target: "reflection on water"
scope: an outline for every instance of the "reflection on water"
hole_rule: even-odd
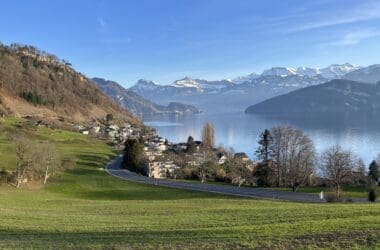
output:
[[[266,128],[271,128],[275,126],[294,126],[302,129],[311,137],[315,144],[319,153],[334,144],[339,144],[348,149],[352,150],[363,158],[367,164],[376,157],[380,150],[380,119],[376,119],[372,117],[349,117],[345,116],[319,117],[295,117],[291,118],[271,117],[255,115],[247,115],[243,113],[229,113],[225,114],[211,114],[189,115],[182,116],[176,115],[166,115],[143,117],[145,124],[155,127],[160,135],[174,142],[186,141],[187,137],[190,135],[197,139],[200,139],[202,126],[207,120],[214,124],[216,131],[216,139],[217,143],[226,147],[232,147],[237,151],[243,151],[253,157],[259,134]]]

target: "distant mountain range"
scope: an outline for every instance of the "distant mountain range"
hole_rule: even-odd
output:
[[[375,64],[377,65],[371,65],[371,66],[359,69],[346,74],[343,78],[348,79],[356,81],[371,83],[376,83],[380,81],[380,64]]]
[[[121,105],[134,114],[142,116],[144,115],[161,114],[172,114],[195,113],[201,113],[201,111],[195,107],[191,105],[181,104],[183,103],[172,102],[165,106],[164,105],[160,105],[148,100],[132,91],[126,89],[116,82],[103,79],[104,78],[93,78],[92,80],[103,92],[114,100]]]
[[[329,66],[325,68],[314,68],[300,67],[296,69],[287,67],[276,67],[265,70],[260,74],[253,73],[247,76],[238,77],[231,80],[210,81],[199,79],[195,79],[188,77],[175,81],[169,85],[161,85],[149,80],[140,80],[133,86],[129,89],[146,98],[162,105],[166,105],[171,102],[185,102],[196,106],[208,112],[215,112],[242,111],[248,106],[262,101],[272,97],[288,93],[294,90],[324,83],[330,80],[344,78],[346,74],[360,70],[363,68],[347,63],[341,65],[335,64]]]
[[[369,116],[378,116],[380,113],[380,84],[366,83],[359,82],[343,79],[329,81],[320,85],[307,87],[287,94],[275,97],[249,107],[245,110],[247,114],[260,114],[284,116],[321,116],[325,115],[352,116],[362,115]]]

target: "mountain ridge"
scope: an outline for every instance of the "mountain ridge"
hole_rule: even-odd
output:
[[[96,77],[91,79],[104,93],[131,112],[136,115],[168,114],[195,113],[201,113],[200,110],[193,106],[181,103],[173,102],[166,106],[157,104],[149,100],[148,100],[134,92],[135,91],[128,90],[123,87],[118,83],[114,81],[108,80],[101,78]],[[148,86],[155,83],[147,81],[145,82]]]
[[[324,83],[330,80],[343,78],[347,74],[362,69],[362,67],[353,65],[348,63],[342,64],[332,64],[324,68],[297,67],[297,69],[289,67],[275,67],[265,70],[260,75],[253,73],[247,76],[240,77],[230,80],[211,81],[196,79],[188,77],[175,81],[171,84],[167,85],[162,85],[152,81],[140,80],[129,89],[146,98],[162,105],[166,105],[172,101],[184,101],[190,104],[199,106],[203,110],[210,112],[232,112],[245,110],[249,106],[275,96],[285,94],[298,89]]]
[[[320,85],[312,86],[297,90],[286,94],[271,98],[259,103],[248,107],[244,113],[251,114],[282,115],[290,116],[295,115],[307,116],[330,115],[379,115],[380,113],[380,84],[375,84],[359,82],[343,79],[336,79]]]

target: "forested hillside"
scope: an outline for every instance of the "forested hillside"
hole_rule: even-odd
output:
[[[14,44],[9,46],[4,45],[0,45],[0,115],[27,116],[31,116],[49,120],[55,120],[75,122],[91,122],[103,119],[107,114],[111,113],[117,119],[139,122],[131,114],[114,102],[100,91],[90,80],[80,73],[76,72],[67,61],[59,59],[55,56],[42,51],[34,47]]]
[[[380,85],[358,82],[347,80],[333,80],[324,84],[309,87],[294,91],[290,93],[272,98],[247,108],[246,113],[250,113],[276,115],[298,115],[303,116],[332,115],[336,116],[349,115],[356,115],[377,117],[380,112]]]

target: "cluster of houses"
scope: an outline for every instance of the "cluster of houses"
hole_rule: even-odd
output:
[[[103,126],[97,125],[87,127],[76,124],[75,129],[81,133],[89,136],[89,134],[102,137],[115,142],[121,145],[128,139],[135,139],[144,138],[144,151],[147,161],[147,167],[149,171],[149,177],[160,178],[173,177],[174,171],[179,168],[173,161],[164,156],[163,152],[169,149],[172,145],[168,143],[168,141],[163,138],[158,136],[153,128],[148,131],[142,131],[140,127],[135,127],[129,124],[124,124],[122,127],[115,124]]]
[[[170,145],[167,140],[163,138],[158,136],[154,133],[146,138],[144,148],[144,153],[148,161],[147,164],[148,169],[149,177],[158,178],[175,177],[174,173],[176,169],[181,168],[175,164],[173,160],[167,159],[169,158],[162,153],[169,149]]]
[[[157,135],[155,129],[151,128],[143,132],[140,127],[135,127],[129,124],[124,124],[122,127],[115,124],[105,125],[95,125],[87,127],[80,125],[75,125],[76,130],[85,135],[90,135],[99,136],[115,142],[121,145],[128,139],[137,139],[142,138],[144,141],[144,147],[143,149],[146,160],[146,165],[148,172],[148,176],[154,178],[176,178],[175,171],[185,166],[194,167],[202,165],[206,160],[210,160],[210,155],[206,155],[201,149],[202,145],[202,141],[193,141],[192,146],[192,150],[188,150],[188,143],[171,143],[167,140]],[[225,163],[227,159],[226,153],[215,151],[212,157],[215,163],[221,165]],[[238,157],[248,164],[250,161],[248,157],[245,153],[236,153],[234,157]],[[177,165],[174,159],[171,159],[174,154],[181,158],[182,162],[181,166]],[[164,152],[172,152],[172,154],[168,154]]]
[[[201,149],[202,145],[202,141],[194,141],[193,144],[192,150],[188,150],[188,143],[171,143],[154,133],[146,138],[145,137],[144,151],[147,161],[147,166],[149,177],[158,178],[176,178],[175,171],[183,167],[196,167],[211,159],[216,163],[220,165],[224,164],[227,160],[227,156],[225,153],[216,151],[212,153],[212,156],[208,155]],[[248,167],[252,167],[252,162],[245,153],[237,153],[233,156],[242,160]],[[172,155],[178,156],[181,160],[181,166],[177,165]]]
[[[141,128],[137,127],[133,127],[133,126],[129,124],[125,124],[121,126],[115,124],[105,125],[101,125],[97,124],[92,126],[88,127],[80,125],[75,125],[75,129],[79,131],[81,133],[85,135],[89,135],[89,134],[102,137],[118,143],[118,144],[122,144],[123,143],[128,139],[135,138],[133,139],[138,139],[141,135],[142,133]]]

